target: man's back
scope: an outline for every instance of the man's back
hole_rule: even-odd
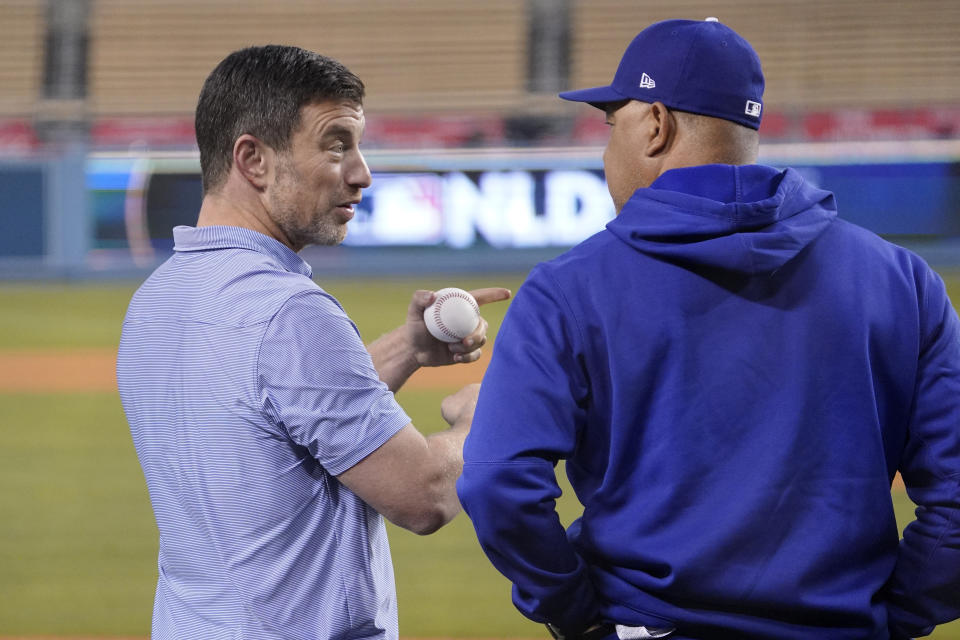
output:
[[[301,361],[320,352],[362,366],[370,361],[354,328],[335,301],[312,283],[305,263],[277,242],[251,231],[224,228],[177,229],[178,252],[149,279],[135,295],[126,318],[118,358],[118,381],[134,440],[150,492],[160,533],[159,578],[154,617],[154,638],[280,638],[294,631],[304,637],[337,637],[347,629],[366,637],[384,637],[384,629],[396,629],[392,568],[382,517],[332,477],[410,421],[401,411],[384,427],[349,423],[351,404],[326,408],[318,403],[337,401],[336,381],[316,379],[330,363]],[[311,404],[318,423],[298,424],[296,403]],[[370,364],[371,394],[393,395],[381,389]],[[300,399],[297,384],[317,391]],[[301,351],[299,339],[318,343]]]
[[[487,550],[505,557],[502,568],[516,582],[515,599],[522,611],[556,622],[585,623],[594,615],[623,624],[678,628],[677,637],[798,638],[887,638],[888,610],[917,603],[883,591],[897,561],[897,532],[889,493],[890,481],[898,466],[917,487],[949,494],[949,468],[930,469],[925,446],[955,447],[958,436],[941,433],[956,424],[957,354],[938,354],[938,362],[955,362],[946,385],[934,382],[945,371],[924,370],[924,353],[932,347],[958,350],[957,322],[938,278],[916,257],[834,217],[832,198],[792,176],[758,168],[738,168],[727,184],[722,168],[701,167],[668,172],[650,189],[640,190],[606,231],[533,273],[511,307],[482,389],[473,433],[467,440],[461,496]],[[503,504],[542,498],[549,488],[527,493],[519,486],[547,486],[551,458],[566,458],[568,475],[586,511],[562,539],[541,513],[518,516]],[[909,590],[926,566],[903,564],[891,585]],[[538,550],[508,543],[502,527],[532,531]],[[948,544],[925,541],[916,546],[934,558],[948,554]],[[936,386],[915,405],[918,384]],[[940,434],[940,445],[919,442],[932,434]],[[537,565],[536,575],[518,566]],[[932,533],[920,524],[920,539]]]

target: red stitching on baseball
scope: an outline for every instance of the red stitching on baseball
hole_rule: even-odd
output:
[[[434,312],[434,318],[438,327],[445,335],[458,341],[462,339],[454,333],[442,322],[440,311],[442,303],[449,299],[456,298],[467,300],[471,305],[476,313],[479,315],[479,307],[475,300],[470,296],[464,296],[458,292],[447,292],[435,300],[433,304]]]

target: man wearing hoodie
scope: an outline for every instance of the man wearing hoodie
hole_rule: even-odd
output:
[[[899,639],[929,634],[934,625],[960,617],[960,324],[940,278],[918,257],[838,218],[833,195],[806,182],[798,172],[756,165],[764,83],[759,61],[750,44],[717,20],[657,22],[639,34],[628,47],[610,86],[563,93],[561,97],[602,108],[611,130],[603,164],[618,216],[601,231],[564,255],[534,268],[508,311],[482,388],[457,490],[489,558],[513,583],[513,602],[524,615],[547,624],[557,638]],[[559,492],[553,469],[561,459],[584,512],[566,531],[553,508]],[[899,542],[889,488],[898,469],[919,511]]]

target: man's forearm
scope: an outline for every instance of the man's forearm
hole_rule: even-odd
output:
[[[514,605],[527,617],[536,621],[548,621],[565,630],[581,630],[596,621],[599,607],[584,560],[577,555],[554,509],[554,501],[561,495],[550,461],[514,461],[496,462],[466,462],[458,484],[460,501],[473,522],[481,546],[496,568],[514,584]]]
[[[391,391],[396,392],[420,366],[415,359],[413,350],[408,340],[403,325],[382,336],[367,346],[380,380],[384,382]]]
[[[434,469],[432,487],[436,502],[441,508],[443,515],[441,526],[454,518],[461,510],[461,505],[457,496],[455,483],[460,475],[463,466],[462,451],[464,439],[469,431],[469,423],[465,425],[455,425],[449,429],[429,435],[426,439],[436,465]]]

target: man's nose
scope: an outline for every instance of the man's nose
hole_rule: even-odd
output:
[[[346,177],[348,182],[352,187],[361,188],[366,188],[370,186],[372,182],[372,175],[366,162],[364,157],[358,153],[356,162],[351,167],[349,172]]]

